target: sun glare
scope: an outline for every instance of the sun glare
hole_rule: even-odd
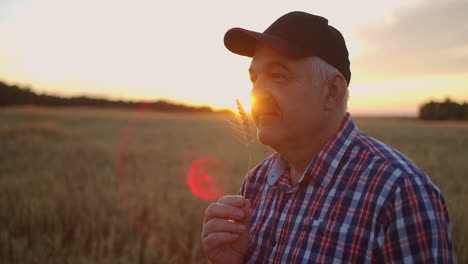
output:
[[[229,106],[233,111],[238,112],[237,106],[236,103],[236,99],[238,99],[243,106],[245,111],[249,113],[251,112],[251,110],[253,99],[248,95],[243,95],[233,99]]]

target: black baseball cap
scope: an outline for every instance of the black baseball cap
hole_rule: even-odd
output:
[[[262,33],[248,30],[241,28],[232,28],[225,33],[224,40],[225,46],[232,52],[244,56],[253,57],[256,47],[259,42],[268,46],[280,53],[290,56],[296,56],[300,57],[311,56],[316,56],[322,59],[342,73],[349,85],[351,76],[349,54],[342,34],[336,29],[328,24],[328,20],[323,17],[299,11],[295,11],[287,14],[279,18]]]

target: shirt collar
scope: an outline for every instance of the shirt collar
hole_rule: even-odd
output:
[[[288,166],[288,162],[277,153],[275,153],[272,158],[271,165],[268,170],[267,175],[267,180],[270,185],[274,185],[275,183],[280,177]]]
[[[333,179],[338,165],[343,157],[344,154],[354,139],[359,130],[352,119],[349,113],[347,113],[345,118],[337,132],[317,154],[309,164],[308,167],[298,182],[299,187],[305,185],[312,180],[323,187],[326,188]],[[288,162],[277,153],[274,154],[267,174],[267,180],[270,185],[274,185],[288,166]]]

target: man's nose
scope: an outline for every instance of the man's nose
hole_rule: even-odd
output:
[[[270,91],[269,91],[267,87],[264,78],[261,76],[263,75],[259,75],[253,86],[251,93],[252,96],[255,101],[256,102],[260,102],[269,100],[271,97]]]

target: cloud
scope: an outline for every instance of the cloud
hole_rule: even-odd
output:
[[[450,74],[468,74],[468,17],[465,13],[468,9],[468,0],[426,0],[415,5],[400,8],[394,11],[386,20],[382,20],[366,26],[359,31],[359,39],[364,43],[362,51],[352,58],[353,70],[359,74],[390,77],[400,76],[420,76]]]

